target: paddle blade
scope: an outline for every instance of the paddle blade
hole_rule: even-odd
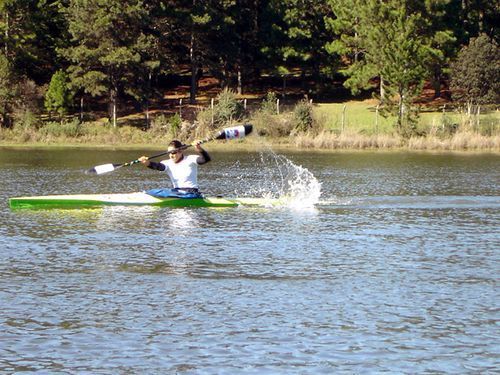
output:
[[[242,138],[251,133],[253,129],[253,126],[249,124],[245,124],[247,125],[243,125],[224,129],[219,132],[214,138],[215,139],[235,139]]]
[[[120,164],[113,164],[109,163],[109,164],[100,165],[90,169],[85,173],[89,174],[96,174],[98,175],[111,172],[121,166]]]

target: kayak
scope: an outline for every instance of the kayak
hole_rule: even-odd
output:
[[[35,209],[58,208],[79,208],[109,206],[147,206],[170,207],[226,207],[249,206],[275,206],[279,204],[279,200],[270,198],[234,198],[212,197],[183,198],[179,197],[169,197],[163,198],[150,195],[143,192],[135,192],[134,193],[104,194],[53,195],[19,197],[9,198],[9,205],[11,209]]]

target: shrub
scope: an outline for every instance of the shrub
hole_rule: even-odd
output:
[[[181,128],[182,121],[178,113],[168,117],[162,114],[154,118],[152,125],[149,132],[156,133],[162,136],[166,135],[170,138],[176,138],[178,135]]]
[[[202,129],[213,130],[225,126],[241,119],[244,113],[244,108],[242,103],[237,99],[234,91],[226,89],[224,89],[217,97],[213,108],[207,108],[199,112],[197,116],[197,121]]]
[[[258,134],[262,136],[277,137],[282,137],[289,136],[293,130],[294,122],[289,116],[285,115],[280,116],[267,113],[269,112],[258,111],[252,115],[251,121],[255,126],[258,130]]]
[[[311,104],[305,100],[303,100],[295,105],[293,113],[294,129],[299,132],[306,132],[312,129],[313,125],[313,109]]]
[[[77,138],[83,134],[82,127],[77,119],[73,119],[73,120],[66,122],[61,123],[57,122],[49,122],[44,125],[39,131],[41,135],[50,138],[52,137],[57,138],[65,137],[63,138]]]
[[[277,99],[276,94],[273,92],[268,92],[265,98],[262,102],[260,109],[262,112],[270,114],[277,114],[277,109],[276,105]]]

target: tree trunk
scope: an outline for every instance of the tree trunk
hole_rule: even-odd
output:
[[[198,82],[197,77],[198,67],[195,55],[195,38],[194,31],[192,31],[191,36],[190,52],[191,72],[191,78],[190,97],[190,101],[191,105],[196,103],[196,98],[198,86]]]
[[[145,115],[146,129],[149,129],[150,125],[150,119],[149,106],[151,90],[151,85],[152,75],[151,70],[148,74],[147,94],[146,96],[145,105]]]
[[[80,99],[80,120],[81,124],[83,121],[83,119],[84,115],[83,117],[84,104],[84,100],[83,93]]]
[[[9,50],[8,48],[9,34],[9,15],[8,11],[6,11],[5,18],[5,42],[4,49],[6,58],[8,58],[8,54]]]
[[[238,66],[237,77],[237,91],[238,95],[241,95],[242,93],[242,75],[241,66]]]
[[[434,91],[434,98],[437,98],[441,97],[441,75],[439,71],[435,69],[434,73],[432,83]]]
[[[110,100],[108,112],[109,117],[112,122],[114,127],[116,127],[117,106],[117,92],[116,88],[112,88],[110,91]]]
[[[400,134],[401,134],[403,130],[403,126],[404,106],[404,94],[403,90],[400,89],[399,92],[398,111],[398,115],[397,124]]]
[[[380,101],[383,102],[385,101],[385,92],[384,81],[383,76],[380,76],[380,85],[379,89]]]

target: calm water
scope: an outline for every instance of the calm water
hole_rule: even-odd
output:
[[[142,151],[28,150],[0,149],[1,198],[0,253],[0,373],[28,372],[51,373],[321,374],[342,373],[498,373],[500,358],[499,342],[500,156],[490,155],[387,153],[295,153],[276,155],[271,152],[213,153],[213,162],[200,168],[200,181],[209,195],[273,195],[292,191],[299,196],[294,207],[207,209],[114,208],[79,210],[9,211],[7,197],[44,194],[132,192],[166,185],[163,174],[135,166],[100,176],[85,176],[84,169],[108,162],[124,162],[142,155]],[[309,200],[315,200],[321,183],[320,202],[311,208]]]

